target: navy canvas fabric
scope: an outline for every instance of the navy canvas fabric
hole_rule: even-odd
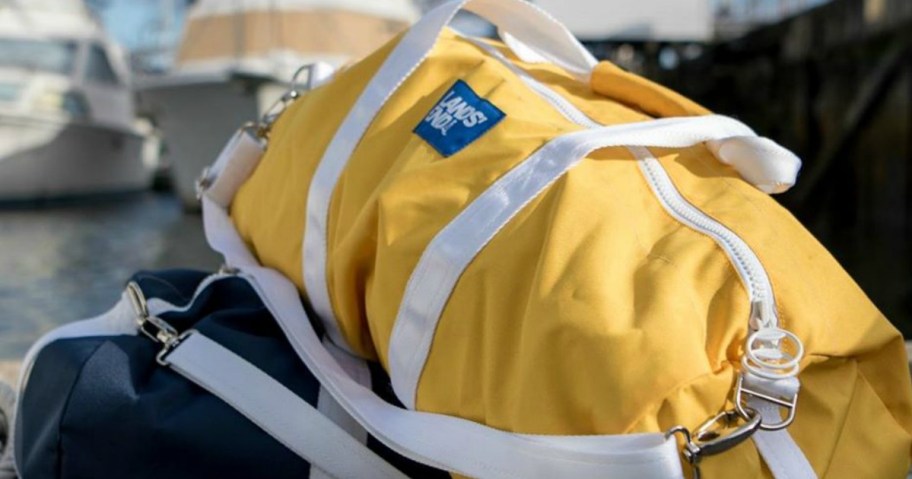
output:
[[[194,478],[309,477],[309,465],[226,404],[154,360],[159,348],[144,336],[117,336],[58,340],[40,353],[23,394],[17,425],[15,452],[20,472],[25,479],[60,478]],[[227,278],[208,285],[186,311],[166,314],[161,317],[180,330],[194,328],[238,354],[278,380],[316,408],[320,384],[295,354],[274,320],[244,279]],[[157,297],[176,305],[187,305],[206,273],[178,270],[138,274],[134,277],[148,298]],[[367,445],[411,477],[432,478],[450,476],[401,457],[370,437]],[[389,380],[379,367],[371,367],[375,387],[385,397]]]

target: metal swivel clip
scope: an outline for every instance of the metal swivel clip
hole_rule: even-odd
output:
[[[185,339],[197,331],[192,329],[180,333],[168,323],[160,318],[150,314],[145,296],[137,283],[132,281],[126,285],[126,292],[135,313],[138,330],[158,344],[162,345],[162,350],[156,355],[156,361],[163,366],[168,366],[166,356]]]
[[[301,91],[307,91],[313,88],[314,72],[318,65],[316,64],[308,64],[300,67],[293,75],[289,87],[282,96],[273,103],[261,116],[257,122],[248,122],[242,128],[246,129],[262,140],[267,140],[273,124],[284,111],[301,96]],[[307,72],[306,81],[302,83],[301,78],[304,72]]]
[[[234,146],[239,138],[239,134],[247,134],[254,138],[260,143],[264,150],[268,144],[270,133],[273,125],[286,109],[300,97],[304,91],[312,89],[317,81],[326,75],[325,64],[316,63],[302,66],[293,75],[288,89],[255,121],[248,121],[241,126],[239,131],[226,146],[220,154],[219,159]],[[205,167],[195,183],[196,198],[200,201],[207,189],[214,183],[218,173],[216,166],[218,159],[215,164]],[[302,82],[302,76],[306,72],[306,80]]]
[[[686,461],[691,465],[694,479],[700,479],[700,462],[706,456],[716,455],[726,451],[740,444],[751,437],[760,428],[761,416],[757,411],[749,407],[743,407],[744,415],[737,409],[722,412],[706,421],[692,434],[686,427],[679,425],[675,426],[664,433],[666,439],[676,434],[681,434],[684,440],[682,455]]]

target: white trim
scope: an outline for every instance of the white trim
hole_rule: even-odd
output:
[[[773,431],[760,430],[755,433],[752,439],[758,451],[775,479],[818,479],[816,474],[803,452],[786,429]],[[748,403],[763,416],[764,422],[777,423],[782,421],[780,410],[775,404],[755,398],[751,398]]]
[[[213,164],[207,169],[200,173],[200,180],[211,183],[206,193],[210,197],[226,208],[230,205],[237,191],[249,177],[259,164],[266,147],[265,140],[259,138],[247,128],[241,128],[235,132],[220,152]],[[216,177],[220,181],[214,181]]]
[[[428,13],[408,31],[363,91],[325,150],[309,186],[306,217],[302,246],[302,268],[305,288],[310,302],[330,338],[339,346],[351,350],[340,331],[334,314],[327,282],[327,225],[332,194],[348,161],[373,119],[386,102],[427,56],[444,28],[463,6],[498,25],[544,57],[564,67],[585,81],[596,61],[562,25],[541,10],[521,0],[457,0],[442,5]]]
[[[332,479],[332,476],[331,476],[317,466],[311,465],[309,473],[309,479]]]

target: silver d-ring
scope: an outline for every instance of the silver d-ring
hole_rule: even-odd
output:
[[[774,423],[764,423],[761,416],[760,428],[764,430],[774,431],[786,428],[794,421],[797,409],[798,394],[797,392],[791,397],[775,397],[757,390],[748,388],[744,383],[744,373],[737,378],[734,401],[736,408],[743,417],[747,417],[748,410],[756,412],[746,404],[751,397],[773,404],[781,409],[785,409],[786,413],[785,419]]]

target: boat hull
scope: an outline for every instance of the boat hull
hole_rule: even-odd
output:
[[[56,198],[142,190],[149,187],[151,179],[151,168],[143,163],[142,150],[144,138],[134,132],[92,124],[0,114],[0,201],[37,201]]]
[[[172,186],[187,211],[198,211],[200,206],[196,196],[196,182],[204,168],[213,162],[226,142],[240,126],[258,118],[261,112],[273,98],[279,97],[285,87],[280,83],[261,78],[234,78],[166,84],[142,89],[139,94],[142,111],[153,118],[161,132],[165,145],[165,153],[170,164]]]

